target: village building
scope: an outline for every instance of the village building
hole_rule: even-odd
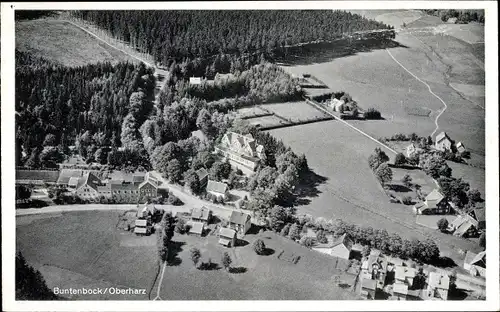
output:
[[[238,234],[243,235],[245,235],[247,231],[251,228],[251,216],[248,214],[239,211],[233,210],[230,217],[228,227],[231,229],[235,230]]]
[[[236,231],[232,229],[221,227],[219,231],[218,238],[219,236],[219,243],[224,246],[229,247],[234,247],[236,242]]]
[[[459,142],[456,144],[456,148],[457,152],[462,153],[466,151],[465,145],[461,142]]]
[[[342,113],[344,111],[345,107],[345,103],[343,100],[339,100],[339,99],[334,98],[330,101],[329,106],[333,111]]]
[[[395,281],[396,283],[405,284],[409,286],[413,286],[413,280],[415,277],[416,273],[416,269],[414,268],[402,266],[395,266]]]
[[[79,178],[83,177],[84,173],[84,171],[80,169],[61,169],[56,183],[59,185],[65,186],[67,187],[71,178]]]
[[[74,190],[72,191],[76,190],[76,189],[78,185],[78,183],[80,179],[79,177],[71,177],[69,180],[67,187],[70,190]]]
[[[462,214],[464,215],[460,215],[454,220],[453,221],[450,226],[453,230],[453,234],[456,236],[463,237],[473,237],[477,235],[478,231],[478,221],[477,221],[471,216],[467,214]]]
[[[258,144],[251,134],[244,135],[233,132],[229,132],[224,135],[220,144],[215,147],[215,151],[229,160],[230,164],[237,168],[241,169],[244,173],[249,174],[254,172],[261,159],[265,158],[263,146]]]
[[[408,284],[396,283],[394,284],[393,285],[393,299],[396,300],[407,300],[408,290]]]
[[[343,234],[343,235],[339,237],[333,241],[325,244],[317,244],[311,248],[314,250],[331,256],[338,257],[344,259],[349,259],[350,257],[351,251],[354,244],[352,239],[347,234]]]
[[[435,142],[435,148],[440,151],[442,151],[451,150],[451,148],[453,143],[449,136],[444,132],[440,132],[436,137]]]
[[[227,197],[228,191],[228,187],[225,183],[212,180],[208,180],[208,182],[206,188],[207,193],[211,194],[217,198],[218,199],[224,199],[224,201]]]
[[[436,272],[431,272],[429,273],[427,292],[427,296],[430,298],[435,298],[443,300],[448,300],[448,293],[449,289],[450,279],[448,275]]]
[[[478,222],[477,226],[478,230],[482,230],[486,229],[485,213],[485,209],[484,202],[482,203],[476,203],[476,205],[474,209],[470,212],[470,215]]]
[[[141,219],[143,218],[135,220],[135,222],[134,233],[137,235],[142,235],[140,236],[146,235],[150,235],[151,233],[151,225],[150,220],[149,218],[143,219]]]
[[[114,200],[120,203],[133,203],[139,201],[139,191],[137,186],[132,183],[128,182],[116,181],[110,181],[109,184],[112,197]]]
[[[206,225],[210,224],[212,217],[212,211],[207,208],[203,206],[204,207],[198,208],[193,208],[192,212],[191,213],[191,220],[194,222],[200,222]]]
[[[423,292],[423,290],[421,289],[408,289],[407,293],[406,300],[411,301],[417,301],[422,300]]]
[[[422,214],[426,215],[435,214],[446,214],[450,212],[450,206],[448,202],[440,191],[435,188],[432,192],[427,195],[424,202],[421,202],[414,205],[413,210],[415,214]]]
[[[75,194],[79,197],[85,200],[94,201],[98,200],[101,197],[98,191],[98,187],[101,183],[99,179],[92,173],[88,172],[82,177],[78,180],[78,184],[76,187]]]
[[[153,198],[158,196],[158,187],[160,183],[158,179],[155,177],[149,172],[147,172],[144,177],[143,182],[138,185],[137,187],[139,191],[141,198]],[[133,183],[133,185],[137,185],[137,181],[136,183]]]
[[[201,77],[190,77],[189,80],[189,84],[192,85],[200,85],[202,80]]]
[[[370,300],[374,300],[375,298],[377,287],[377,283],[375,280],[363,278],[361,281],[361,295],[366,298]]]
[[[198,177],[200,184],[201,187],[205,187],[207,185],[208,181],[209,174],[207,170],[205,168],[201,168],[195,171],[195,172]]]
[[[386,257],[377,250],[372,250],[370,254],[366,260],[362,264],[361,270],[365,278],[369,278],[377,281],[379,288],[383,288],[385,281],[386,274],[388,262]]]
[[[463,266],[465,270],[466,270],[473,276],[485,277],[486,275],[486,253],[487,252],[483,251],[477,254],[470,251],[467,251]]]
[[[418,146],[413,143],[412,143],[408,145],[405,150],[406,154],[407,157],[409,158],[413,156],[417,153],[421,151],[422,149],[418,147]]]
[[[41,170],[17,169],[16,172],[16,182],[15,180],[16,185],[44,185],[45,183],[50,184],[54,184],[57,182],[59,175],[59,170]]]
[[[189,233],[190,235],[203,236],[204,230],[204,223],[202,222],[190,222],[191,227],[189,231]]]

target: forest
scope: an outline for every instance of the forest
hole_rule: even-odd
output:
[[[265,52],[270,53],[275,49],[317,40],[332,40],[340,38],[346,33],[378,29],[391,29],[391,26],[344,11],[322,10],[269,10],[263,11],[245,10],[168,11],[70,11],[72,17],[86,20],[110,32],[114,37],[127,42],[139,50],[153,56],[156,62],[168,67],[174,61],[181,62],[186,58],[192,59],[198,57],[204,58],[221,54],[244,54],[254,52]]]

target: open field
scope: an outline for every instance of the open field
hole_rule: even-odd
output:
[[[367,18],[375,20],[398,28],[402,27],[403,23],[408,24],[417,20],[423,16],[425,16],[425,14],[418,10],[390,10],[378,9],[376,10],[347,10],[351,12],[351,13],[358,14]]]
[[[248,119],[248,121],[251,125],[255,125],[264,128],[282,125],[284,124],[288,124],[288,122],[273,115],[269,116],[267,116],[259,117]]]
[[[466,165],[448,161],[449,168],[452,168],[452,175],[457,178],[461,178],[470,184],[471,189],[477,189],[481,192],[483,199],[485,192],[485,170],[481,168],[474,167]]]
[[[352,276],[343,269],[337,268],[335,258],[312,251],[289,240],[265,231],[261,236],[269,250],[269,256],[257,256],[251,245],[258,235],[250,234],[245,236],[246,243],[234,249],[228,249],[218,244],[216,236],[209,236],[204,238],[175,234],[174,238],[177,254],[175,264],[166,267],[160,294],[162,299],[188,300],[255,299],[295,299],[358,299],[357,294],[336,286],[333,278],[338,277],[342,280],[353,280]],[[119,231],[115,227],[120,212],[93,211],[64,213],[56,217],[40,219],[35,216],[19,216],[16,220],[33,219],[29,224],[18,222],[16,231],[17,247],[34,267],[40,269],[50,287],[110,287],[146,289],[147,294],[152,289],[154,298],[159,282],[155,279],[158,271],[155,234],[149,237],[137,237],[130,233]],[[224,251],[229,252],[233,260],[232,268],[239,268],[240,273],[230,273],[222,269],[204,271],[195,269],[189,255],[191,247],[200,248],[203,262],[210,258],[221,267],[220,260]],[[73,296],[73,299],[110,299],[119,300],[126,299],[147,300],[149,295],[81,296]],[[300,256],[298,263],[293,264],[277,258],[283,249],[289,255]]]
[[[401,168],[393,167],[392,170],[393,174],[393,178],[392,182],[388,183],[388,193],[391,194],[397,198],[400,199],[406,196],[410,196],[415,204],[418,200],[417,199],[417,194],[412,187],[408,188],[401,182],[402,178],[407,174],[412,178],[412,185],[418,185],[421,187],[421,191],[423,195],[429,194],[432,190],[436,188],[436,185],[433,180],[420,169],[412,169],[410,170]]]
[[[237,109],[236,113],[238,117],[242,118],[243,119],[252,118],[256,118],[256,117],[269,115],[270,113],[262,109],[258,106],[254,106],[250,107],[245,107]]]
[[[439,246],[443,255],[454,259],[457,264],[461,264],[464,256],[458,250],[478,250],[479,246],[474,242],[436,232],[429,233],[428,229],[415,224],[415,218],[410,207],[399,204],[390,203],[387,196],[369,168],[367,160],[374,148],[380,146],[359,133],[337,121],[329,121],[319,123],[272,130],[269,132],[292,148],[297,153],[304,153],[307,157],[310,168],[317,174],[323,177],[324,182],[317,182],[314,188],[310,185],[304,186],[307,196],[297,206],[298,212],[328,219],[340,218],[350,223],[376,228],[398,233],[402,237],[423,239],[427,237],[434,239]],[[394,156],[386,151],[389,156]],[[321,138],[316,140],[310,138]]]
[[[90,63],[103,62],[115,62],[124,61],[137,62],[137,60],[111,47],[91,36],[82,30],[67,22],[63,21],[48,19],[41,19],[37,20],[16,22],[16,48],[22,51],[30,52],[35,55],[66,66],[82,66]]]
[[[308,104],[304,100],[299,102],[290,102],[271,104],[265,104],[264,107],[268,110],[279,116],[292,121],[293,122],[312,120],[320,118],[328,117],[326,114]]]

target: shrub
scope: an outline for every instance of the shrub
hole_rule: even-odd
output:
[[[167,203],[171,205],[178,206],[183,205],[183,202],[177,197],[174,194],[170,193],[169,193],[167,201]]]
[[[317,241],[320,243],[324,244],[328,242],[328,240],[324,231],[322,230],[321,230],[317,232],[316,237]]]
[[[404,186],[409,187],[411,186],[412,179],[410,175],[409,174],[405,174],[401,180]]]
[[[364,113],[364,117],[367,119],[381,119],[381,113],[377,110],[374,108],[370,108]]]
[[[449,223],[447,219],[445,218],[441,218],[441,219],[437,221],[437,224],[438,228],[441,232],[445,232],[447,230]]]
[[[289,223],[287,224],[286,224],[283,228],[280,233],[280,235],[285,237],[288,236],[290,229],[291,225]]]
[[[178,220],[176,225],[175,230],[177,233],[182,234],[186,233],[186,232],[185,228],[186,224],[185,220],[181,218],[181,219]]]
[[[401,166],[406,164],[407,163],[406,158],[402,153],[398,153],[395,158],[394,164],[397,166]]]
[[[264,252],[266,248],[264,242],[260,239],[258,239],[254,242],[253,247],[254,250],[258,255],[262,255]]]
[[[311,237],[310,237],[305,236],[300,239],[300,244],[304,246],[309,248],[313,246],[315,243],[315,239]]]
[[[402,199],[403,204],[407,205],[411,205],[412,203],[412,197],[410,196],[404,196]]]

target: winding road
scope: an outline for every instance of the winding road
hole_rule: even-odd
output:
[[[444,106],[440,111],[436,117],[434,122],[436,126],[435,130],[429,136],[433,137],[439,128],[439,126],[438,121],[440,116],[446,111],[447,107],[448,107],[446,102],[433,92],[431,88],[426,82],[422,80],[414,74],[398,61],[386,47],[387,54],[388,53],[395,62],[407,72],[417,80],[423,84],[427,87],[429,92],[440,101],[441,101]]]

